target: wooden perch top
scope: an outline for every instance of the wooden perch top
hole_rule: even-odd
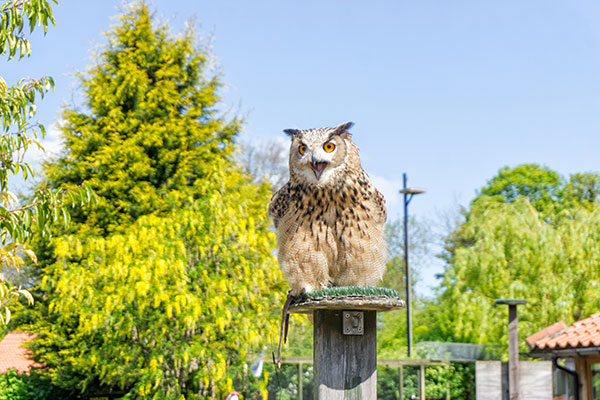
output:
[[[403,308],[405,305],[404,301],[400,299],[380,298],[370,298],[349,297],[345,298],[338,298],[315,300],[308,300],[301,303],[292,304],[288,309],[289,313],[311,313],[316,309],[362,310],[379,311],[391,311],[391,310]]]
[[[288,313],[311,313],[317,309],[361,310],[380,311],[389,311],[405,307],[405,302],[399,296],[398,292],[392,289],[371,287],[334,287],[315,291],[296,297],[288,309]]]

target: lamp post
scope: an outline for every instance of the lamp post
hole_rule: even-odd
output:
[[[412,349],[412,332],[411,309],[411,284],[408,252],[409,254],[408,245],[408,206],[414,195],[425,193],[425,189],[407,188],[407,177],[406,173],[403,173],[403,189],[399,191],[404,195],[404,257],[405,265],[406,287],[406,299],[407,321],[407,344],[408,348],[406,356],[411,357]]]

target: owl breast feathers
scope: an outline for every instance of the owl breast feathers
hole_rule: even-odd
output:
[[[289,129],[284,131],[291,137],[289,164],[290,180],[274,194],[269,205],[269,212],[277,231],[278,258],[281,269],[287,276],[293,295],[332,286],[374,286],[381,279],[385,269],[386,257],[386,248],[383,236],[383,228],[386,218],[385,200],[383,196],[373,185],[361,166],[357,147],[353,142],[348,131],[353,123],[346,123],[333,128],[303,130]]]

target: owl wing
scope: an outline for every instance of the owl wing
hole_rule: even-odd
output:
[[[375,196],[373,196],[374,208],[374,217],[375,221],[383,225],[386,222],[387,214],[384,196],[375,188]]]
[[[289,181],[273,195],[270,201],[268,208],[268,213],[270,217],[273,221],[275,228],[277,229],[281,218],[286,214],[289,208],[291,198],[289,192]]]

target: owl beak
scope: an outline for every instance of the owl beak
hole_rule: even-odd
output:
[[[319,179],[322,173],[327,166],[329,162],[313,162],[315,161],[309,163],[317,179]]]

